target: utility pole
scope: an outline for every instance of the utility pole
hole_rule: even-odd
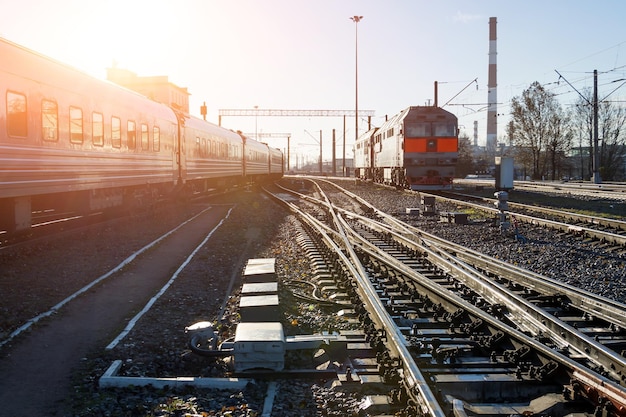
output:
[[[593,109],[594,137],[593,173],[593,180],[594,184],[601,184],[601,179],[599,170],[600,160],[599,156],[598,119],[598,89],[597,70],[594,70],[594,86]]]
[[[336,144],[335,129],[332,129],[332,176],[336,176],[336,152],[335,148]]]
[[[346,160],[345,162],[346,156],[346,137],[345,139],[346,133],[346,118],[344,114],[343,121],[343,157],[342,155],[343,160],[342,165],[342,174],[345,178],[346,174]]]
[[[320,175],[323,175],[323,163],[322,140],[322,130],[319,131],[320,136],[319,141],[320,148],[319,163]]]
[[[355,23],[355,144],[358,140],[359,135],[358,128],[358,119],[359,115],[358,104],[358,24],[363,18],[363,16],[356,16],[356,15],[349,18]]]
[[[593,116],[593,148],[592,163],[593,175],[592,180],[594,184],[601,184],[600,170],[599,172],[600,163],[598,129],[598,100],[597,77],[597,70],[594,70],[594,84],[593,101],[592,103],[582,94],[564,77],[557,71],[555,71],[559,76],[559,80],[562,78],[565,82],[577,92],[582,99],[592,106]]]

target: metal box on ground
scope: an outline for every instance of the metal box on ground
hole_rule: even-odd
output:
[[[249,259],[243,273],[244,283],[275,282],[277,281],[275,270],[275,258],[258,258],[256,259]]]
[[[440,212],[440,221],[443,222],[459,224],[469,224],[468,214],[459,212]]]
[[[495,188],[498,190],[512,190],[514,187],[514,161],[512,157],[495,157],[495,163],[496,167],[495,172]]]
[[[280,320],[279,300],[277,294],[273,294],[269,295],[256,295],[242,296],[240,300],[239,309],[242,322],[271,322]]]
[[[282,324],[278,322],[269,322],[247,323],[241,322],[237,326],[234,343],[234,367],[236,372],[239,372],[256,369],[269,369],[275,371],[281,371],[284,367],[285,339]]]
[[[241,292],[242,296],[261,295],[272,295],[278,293],[278,284],[275,282],[268,282],[266,283],[243,283]]]

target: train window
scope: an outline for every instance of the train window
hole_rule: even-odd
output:
[[[43,140],[48,141],[58,141],[58,107],[56,102],[48,100],[42,100],[42,132]]]
[[[433,123],[433,128],[434,132],[433,136],[441,137],[445,137],[456,136],[455,130],[456,132],[455,126],[454,124],[446,123]]]
[[[160,149],[160,131],[159,127],[155,127],[157,126],[153,127],[153,150],[158,152]]]
[[[112,117],[111,120],[111,137],[112,147],[117,148],[121,148],[121,119],[117,117]]]
[[[82,109],[75,107],[70,107],[69,111],[70,119],[70,142],[79,144],[83,143],[83,114]]]
[[[128,149],[135,149],[136,147],[136,125],[134,121],[128,121],[127,126],[127,143]]]
[[[431,128],[430,123],[406,123],[405,126],[405,132],[406,130],[405,137],[422,137],[431,136]]]
[[[9,136],[20,137],[26,137],[28,133],[27,124],[27,108],[26,97],[25,95],[12,92],[7,92],[6,101],[7,107],[7,132]]]
[[[149,139],[148,126],[145,124],[141,124],[141,149],[144,150],[149,150]]]
[[[104,123],[103,114],[94,112],[92,115],[92,140],[94,145],[99,146],[104,146]]]

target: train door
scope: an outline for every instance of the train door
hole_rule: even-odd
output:
[[[183,185],[186,181],[187,172],[186,165],[186,150],[185,143],[186,139],[185,134],[185,116],[180,113],[176,113],[178,123],[177,128],[173,161],[174,168],[178,173],[178,186]]]

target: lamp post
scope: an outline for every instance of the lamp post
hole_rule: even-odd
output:
[[[359,135],[358,130],[358,24],[364,16],[356,16],[356,15],[349,18],[355,23],[355,144],[358,140]]]
[[[259,141],[258,140],[258,105],[256,105],[254,106],[255,112],[255,140]]]

